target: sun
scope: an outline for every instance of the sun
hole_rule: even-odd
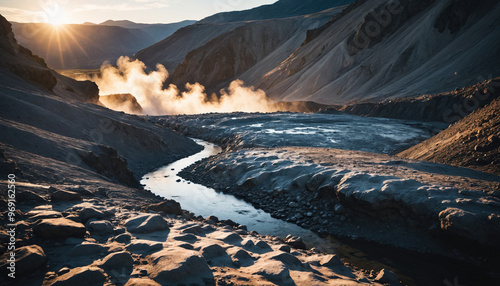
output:
[[[69,20],[66,13],[63,10],[59,10],[58,13],[56,13],[47,18],[47,22],[53,26],[56,27],[60,27],[65,24],[67,24]]]

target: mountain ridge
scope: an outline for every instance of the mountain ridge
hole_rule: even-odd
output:
[[[285,18],[316,13],[336,6],[337,7],[349,4],[354,0],[337,0],[333,1],[329,0],[280,0],[272,4],[264,5],[251,9],[240,11],[234,11],[218,13],[200,20],[198,23],[222,23],[246,21]]]
[[[262,21],[285,21],[285,18],[268,20],[244,20],[256,18],[251,9],[223,15],[240,15],[237,22],[227,18],[208,17],[194,25],[182,29],[163,41],[136,54],[136,57],[152,68],[157,63],[164,64],[172,75],[170,81],[180,86],[187,82],[197,81],[211,91],[216,91],[232,80],[240,79],[248,84],[264,90],[271,99],[278,101],[313,101],[320,104],[346,105],[365,100],[376,101],[417,96],[444,92],[477,83],[482,78],[500,77],[500,37],[500,26],[496,24],[500,9],[497,1],[487,0],[479,2],[436,0],[415,1],[411,0],[358,0],[347,6],[339,6],[337,11],[321,25],[311,26],[290,38],[281,46],[261,57],[248,56],[247,48],[257,45],[264,45],[264,37],[256,37],[240,40],[244,33],[234,33]],[[206,37],[194,44],[181,45],[196,37],[198,33]],[[270,27],[260,35],[269,34],[275,27]],[[271,9],[271,5],[265,5],[257,9]],[[276,3],[296,3],[282,0]]]
[[[193,23],[193,21],[183,21],[178,23],[166,24],[139,24],[127,21],[128,24],[107,22],[107,25],[97,24],[71,24],[55,27],[49,24],[39,23],[21,23],[13,22],[13,29],[20,43],[34,51],[35,53],[43,56],[49,66],[59,69],[98,68],[106,61],[114,61],[121,56],[126,55],[131,56],[138,51],[159,41],[169,36],[181,27]]]

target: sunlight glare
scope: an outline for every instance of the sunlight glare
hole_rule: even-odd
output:
[[[67,15],[64,11],[60,10],[59,12],[51,17],[48,18],[48,23],[55,27],[59,27],[63,25],[68,23],[68,19]]]

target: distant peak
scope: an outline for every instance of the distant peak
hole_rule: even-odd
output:
[[[136,23],[129,20],[107,20],[107,21],[100,23],[100,25],[115,24],[136,24]]]

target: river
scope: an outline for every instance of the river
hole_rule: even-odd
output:
[[[311,231],[272,217],[262,210],[254,208],[251,204],[230,195],[216,192],[214,189],[190,182],[178,176],[180,171],[198,161],[220,153],[221,149],[217,145],[198,139],[192,139],[204,148],[201,152],[177,161],[145,175],[141,181],[145,188],[165,198],[174,199],[180,203],[183,209],[204,217],[212,215],[216,216],[220,219],[230,219],[242,225],[246,225],[249,231],[254,230],[261,234],[283,237],[289,234],[302,237],[308,247],[314,247],[320,251],[328,253],[335,253],[353,265],[365,269],[378,271],[384,268],[397,272],[406,285],[447,285],[444,280],[453,281],[457,274],[461,272],[461,281],[476,281],[477,273],[484,271],[466,263],[435,255],[415,252],[360,240],[339,240],[330,236],[323,238]]]

